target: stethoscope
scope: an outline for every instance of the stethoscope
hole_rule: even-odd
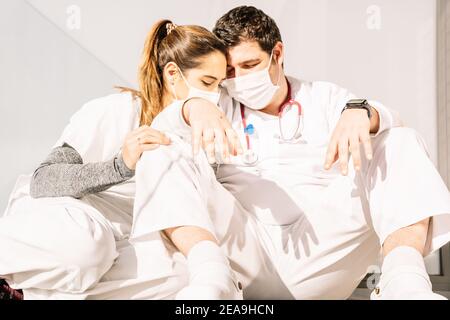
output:
[[[301,104],[292,98],[291,84],[287,80],[288,90],[287,98],[280,107],[278,115],[280,135],[278,137],[281,143],[287,143],[294,144],[299,142],[302,136],[303,123],[302,118],[302,108]],[[241,115],[247,147],[242,157],[243,162],[247,165],[254,165],[258,160],[258,156],[251,147],[250,136],[256,132],[253,124],[247,124],[245,116],[245,107],[241,102],[240,107]],[[288,135],[283,128],[282,119],[292,112],[296,118],[293,126],[294,130],[292,130],[291,135]]]

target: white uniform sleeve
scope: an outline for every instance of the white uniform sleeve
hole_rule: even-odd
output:
[[[179,100],[174,102],[157,115],[150,126],[155,129],[163,132],[170,133],[174,134],[182,138],[186,141],[190,143],[191,139],[191,128],[186,122],[182,113],[182,109],[184,102],[183,100]],[[232,119],[232,108],[233,102],[231,98],[227,95],[225,91],[222,91],[221,97],[219,102],[219,106],[225,113],[225,114],[230,122]]]
[[[330,133],[334,130],[341,116],[342,111],[349,100],[358,98],[354,94],[349,91],[334,84],[325,82],[320,82],[315,85],[323,96],[323,102],[328,104],[327,111]],[[368,100],[368,103],[379,113],[380,123],[378,132],[371,134],[371,137],[375,137],[386,130],[403,125],[398,112],[395,111],[388,108],[379,102],[372,100]]]
[[[176,135],[180,137],[184,140],[188,139],[190,142],[191,132],[191,128],[184,119],[182,112],[182,108],[184,101],[176,101],[168,106],[155,117],[151,125],[153,129],[166,133],[171,133]]]
[[[379,129],[377,133],[370,135],[373,137],[375,137],[386,130],[396,127],[400,127],[403,126],[403,123],[398,112],[392,109],[388,108],[381,103],[377,101],[373,100],[369,100],[368,102],[370,106],[371,106],[378,112],[380,120],[379,125]]]
[[[53,147],[58,147],[66,143],[73,147],[80,155],[85,163],[99,162],[110,160],[113,156],[119,152],[122,145],[127,134],[132,130],[134,126],[139,126],[136,122],[139,118],[137,109],[130,94],[116,94],[105,97],[95,99],[87,103],[71,117],[69,123],[65,128],[62,134]]]

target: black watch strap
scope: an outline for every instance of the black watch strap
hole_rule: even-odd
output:
[[[341,113],[342,113],[346,110],[351,109],[364,109],[367,111],[369,119],[371,118],[372,114],[371,108],[366,99],[351,99],[353,100],[349,100],[344,108]]]

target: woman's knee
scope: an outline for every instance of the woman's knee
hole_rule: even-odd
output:
[[[59,291],[73,293],[81,293],[96,285],[107,271],[113,266],[114,262],[118,255],[114,242],[108,236],[103,235],[99,238],[87,237],[78,235],[78,242],[74,243],[67,243],[67,254],[63,255],[61,254],[56,258],[58,261],[55,267],[54,272],[60,276],[60,280],[57,285]]]
[[[78,266],[81,271],[94,270],[102,271],[106,272],[112,265],[118,254],[116,249],[115,238],[110,226],[104,220],[89,214],[78,208],[73,209],[71,208],[68,213],[71,225],[66,228],[71,231],[71,235],[65,238],[61,235],[65,243],[62,247],[56,250],[60,253],[62,258],[61,263],[69,265]],[[65,252],[61,252],[65,249],[70,249]]]
[[[2,273],[9,274],[18,283],[31,283],[35,287],[46,289],[58,289],[63,291],[78,292],[85,290],[100,280],[101,276],[109,270],[118,254],[116,249],[114,236],[110,227],[101,219],[89,214],[82,209],[59,206],[40,206],[38,212],[21,213],[5,217],[0,219],[0,247],[2,254],[0,258],[0,268],[5,263]],[[20,257],[16,254],[20,252]]]
[[[136,171],[143,170],[148,170],[149,166],[151,168],[168,167],[174,162],[178,160],[183,156],[182,151],[178,146],[174,145],[167,146],[161,146],[156,149],[144,152],[138,162],[136,167]]]

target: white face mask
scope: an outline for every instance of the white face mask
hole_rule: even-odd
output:
[[[281,73],[280,71],[279,73],[277,85],[274,85],[271,80],[269,70],[273,56],[273,51],[270,57],[269,64],[265,69],[242,76],[223,81],[222,86],[226,88],[230,96],[247,107],[257,111],[265,108],[271,101],[279,88],[279,84]]]
[[[180,69],[180,73],[183,79],[189,90],[188,91],[188,95],[185,100],[187,100],[191,98],[201,98],[211,102],[212,103],[216,105],[218,105],[218,104],[220,97],[220,91],[214,92],[207,91],[196,88],[190,85],[188,81],[186,79]],[[172,85],[173,92],[175,96],[176,99],[179,100],[176,94],[174,85]]]

